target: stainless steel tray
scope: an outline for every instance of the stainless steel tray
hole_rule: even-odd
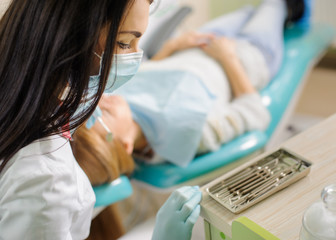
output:
[[[254,162],[249,165],[237,173],[229,176],[226,175],[213,181],[206,190],[210,196],[229,210],[234,213],[239,213],[244,210],[269,196],[274,193],[284,188],[305,176],[310,172],[311,163],[310,163],[299,156],[284,149],[280,149]]]

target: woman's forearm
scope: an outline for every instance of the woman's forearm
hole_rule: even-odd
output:
[[[246,73],[246,72],[237,56],[231,56],[229,57],[225,56],[221,58],[220,57],[219,61],[226,73],[231,85],[232,91],[234,95],[234,97],[238,97],[245,94],[254,93],[256,92],[256,90],[251,83]]]
[[[204,33],[199,33],[194,31],[190,31],[183,34],[175,38],[173,38],[167,41],[159,51],[159,52],[152,57],[151,60],[161,60],[168,57],[178,51],[203,46],[214,38],[214,34]]]

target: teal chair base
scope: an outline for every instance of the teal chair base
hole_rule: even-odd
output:
[[[331,27],[324,24],[314,24],[308,31],[295,26],[285,31],[285,52],[282,66],[278,73],[266,88],[261,91],[263,101],[271,113],[271,122],[268,128],[265,132],[256,131],[247,133],[222,146],[218,151],[197,157],[185,168],[178,167],[168,163],[164,163],[156,165],[151,165],[139,163],[135,171],[133,178],[139,181],[153,186],[159,188],[166,189],[178,185],[224,166],[235,161],[264,147],[271,137],[278,125],[301,83],[310,69],[320,58],[330,45],[335,35],[335,30]]]

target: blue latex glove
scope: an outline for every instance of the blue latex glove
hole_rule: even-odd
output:
[[[89,129],[95,124],[97,118],[102,116],[102,112],[100,108],[98,107],[100,106],[97,106],[94,112],[89,118],[86,123],[86,128]]]
[[[156,222],[153,234],[152,240],[188,240],[191,238],[192,232],[193,227],[200,213],[200,203],[202,195],[198,187],[183,187],[174,191],[167,200],[157,213]]]

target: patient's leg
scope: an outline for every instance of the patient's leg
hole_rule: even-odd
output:
[[[283,36],[284,24],[287,14],[287,9],[285,0],[265,0],[255,11],[253,15],[240,32],[239,37],[246,39],[251,43],[258,47],[261,51],[264,56],[269,68],[270,76],[274,76],[280,67],[281,65],[283,54]]]
[[[200,28],[199,31],[204,32],[217,34],[215,35],[220,36],[234,37],[240,30],[245,24],[254,12],[254,7],[250,6],[247,6],[228,14],[226,14],[215,19],[207,23]]]

